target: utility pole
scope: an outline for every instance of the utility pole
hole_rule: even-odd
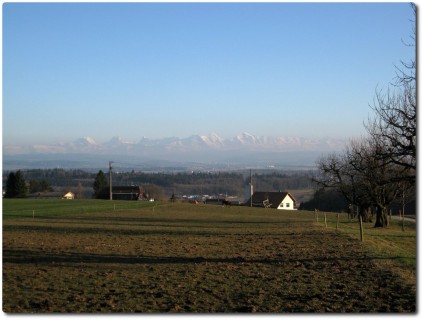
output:
[[[403,186],[402,190],[403,188],[402,193],[402,214],[404,218],[405,210],[405,187],[403,183],[402,188]]]
[[[109,186],[110,200],[113,200],[112,195],[112,165],[113,161],[109,161]]]
[[[252,176],[251,168],[250,171],[250,207],[254,206],[252,205],[253,201],[252,202],[253,192]]]

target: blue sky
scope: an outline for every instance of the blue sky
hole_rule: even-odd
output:
[[[364,134],[363,123],[371,113],[370,106],[377,88],[385,88],[395,75],[395,65],[400,65],[400,60],[408,61],[415,53],[401,41],[407,41],[411,32],[412,11],[407,3],[67,3],[5,3],[3,9],[3,144],[37,144],[69,141],[89,135],[99,142],[104,142],[117,135],[135,142],[145,136],[151,138],[216,133],[223,137],[231,137],[243,132],[259,135],[346,138]]]

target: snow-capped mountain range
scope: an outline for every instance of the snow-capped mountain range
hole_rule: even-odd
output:
[[[138,141],[133,141],[125,140],[117,136],[104,143],[98,143],[92,138],[88,136],[71,142],[61,142],[53,144],[41,144],[26,146],[3,145],[3,151],[5,155],[31,154],[106,154],[110,155],[115,154],[124,154],[133,156],[140,155],[148,155],[153,156],[166,155],[183,152],[202,152],[235,151],[240,152],[244,151],[255,152],[287,152],[316,151],[325,152],[339,150],[345,145],[345,140],[329,138],[321,139],[313,139],[298,137],[285,137],[257,136],[247,133],[243,133],[231,138],[223,138],[214,133],[207,135],[194,135],[184,138],[172,137],[160,139],[151,139],[144,137]]]
[[[324,154],[339,150],[345,145],[345,140],[328,138],[324,139],[313,139],[294,137],[283,137],[255,136],[248,133],[243,133],[231,138],[223,138],[214,133],[207,135],[194,135],[184,138],[172,137],[160,139],[151,139],[144,137],[138,141],[129,141],[116,136],[104,143],[99,143],[90,137],[80,138],[70,142],[24,146],[3,145],[3,170],[12,170],[38,168],[103,168],[112,160],[118,167],[155,171],[168,170],[236,170],[244,168],[308,168],[315,167],[317,159]]]

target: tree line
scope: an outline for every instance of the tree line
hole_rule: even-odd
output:
[[[243,196],[249,183],[249,173],[231,172],[205,172],[151,173],[132,171],[126,172],[112,172],[112,183],[116,186],[122,186],[139,185],[162,198],[169,198],[172,194],[187,195],[193,194],[210,195],[225,194]],[[83,188],[88,197],[94,196],[103,188],[109,185],[109,174],[100,170],[96,173],[77,169],[67,170],[66,169],[40,169],[20,170],[16,172],[3,172],[3,185],[13,184],[14,179],[9,180],[9,176],[18,176],[22,189],[19,193],[20,198],[32,193],[50,191],[54,189],[65,187],[79,194],[83,193],[79,189]],[[312,189],[311,173],[307,171],[287,172],[274,171],[270,172],[253,174],[254,191],[287,191],[295,189]],[[9,193],[8,197],[16,197],[16,193]]]

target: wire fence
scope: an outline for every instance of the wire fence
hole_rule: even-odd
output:
[[[373,218],[370,222],[363,222],[360,215],[352,217],[346,213],[323,212],[319,211],[314,211],[314,222],[319,225],[329,229],[334,229],[337,231],[359,236],[360,240],[364,241],[366,230],[376,229],[374,226],[375,222]],[[397,230],[401,229],[404,233],[406,229],[411,230],[416,230],[416,219],[402,216],[394,216],[388,215],[388,227],[394,228]]]

